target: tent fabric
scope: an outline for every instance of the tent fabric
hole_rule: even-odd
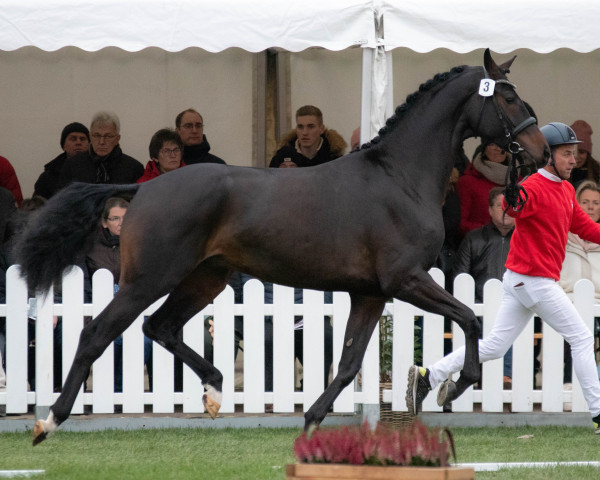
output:
[[[395,1],[384,1],[379,11],[384,15],[386,48],[406,47],[420,53],[426,53],[438,48],[444,48],[460,53],[466,53],[479,48],[489,48],[496,53],[507,53],[522,48],[527,48],[539,53],[548,53],[560,48],[568,48],[583,53],[590,52],[600,47],[600,36],[596,33],[600,22],[600,3],[596,0],[575,0],[568,2],[561,0],[480,0],[476,1],[420,0],[409,0]]]
[[[579,52],[589,52],[600,47],[600,36],[595,32],[600,21],[600,4],[595,0],[500,0],[455,1],[441,0],[274,0],[111,0],[84,3],[79,0],[6,0],[0,11],[0,50],[9,51],[26,46],[34,46],[47,51],[53,51],[66,46],[75,46],[87,51],[95,51],[112,45],[131,52],[150,47],[158,47],[167,51],[179,51],[189,47],[199,47],[211,52],[218,52],[234,46],[254,53],[275,46],[295,53],[310,47],[320,47],[335,51],[358,45],[374,48],[379,45],[376,37],[374,17],[384,14],[385,48],[407,47],[417,52],[428,52],[437,48],[445,48],[461,53],[488,47],[500,54],[527,47],[541,54],[560,48],[570,48]]]
[[[82,2],[78,0],[9,0],[11,4],[4,2],[0,14],[0,50],[10,51],[26,46],[34,46],[47,51],[54,51],[66,46],[75,46],[87,51],[95,51],[111,45],[131,52],[154,46],[173,53],[189,47],[199,47],[210,52],[218,52],[231,47],[238,47],[253,53],[272,47],[279,47],[293,52],[316,46],[336,51],[356,45],[374,44],[373,9],[372,0],[258,0],[253,2],[246,0],[106,0],[100,2]]]

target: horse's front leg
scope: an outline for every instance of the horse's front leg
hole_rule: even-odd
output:
[[[61,393],[56,402],[50,408],[50,413],[46,420],[40,419],[36,421],[33,432],[34,436],[33,442],[34,446],[46,439],[56,428],[68,418],[81,387],[93,363],[102,354],[109,344],[117,338],[137,317],[149,303],[141,297],[137,300],[131,296],[126,298],[126,293],[122,289],[102,312],[82,330],[76,354]]]
[[[427,311],[447,317],[457,323],[465,333],[465,354],[464,361],[459,379],[455,382],[449,380],[443,383],[438,394],[438,405],[447,405],[460,396],[466,389],[479,380],[480,376],[478,344],[481,332],[481,324],[472,310],[457,300],[443,288],[439,286],[427,272],[407,278],[398,292],[396,298],[410,303]],[[410,396],[407,391],[407,399],[410,398],[413,403],[414,413],[418,412],[426,391],[423,396],[414,391]],[[411,377],[417,374],[412,370],[409,374],[409,389],[411,386]]]
[[[305,414],[305,431],[317,427],[325,417],[342,390],[353,381],[361,366],[366,349],[378,320],[382,313],[385,303],[385,298],[377,297],[367,297],[351,296],[351,309],[344,337],[344,345],[336,376],[323,393]]]

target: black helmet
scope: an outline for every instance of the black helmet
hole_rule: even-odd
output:
[[[550,147],[565,144],[577,144],[582,142],[578,140],[576,135],[572,128],[563,123],[557,122],[552,122],[540,128],[540,130],[546,139]]]

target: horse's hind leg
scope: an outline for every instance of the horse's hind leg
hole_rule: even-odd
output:
[[[203,400],[206,409],[214,420],[221,406],[222,386],[223,378],[221,372],[182,341],[181,330],[188,320],[212,301],[225,287],[231,272],[228,267],[213,259],[208,259],[203,262],[178,285],[171,293],[163,305],[145,321],[143,328],[145,335],[156,341],[189,366],[201,379],[206,389]]]
[[[123,287],[103,311],[82,330],[76,354],[61,393],[54,405],[50,409],[50,414],[46,420],[38,420],[35,424],[33,445],[40,443],[62,423],[67,419],[70,414],[73,404],[92,364],[104,351],[110,343],[122,333],[153,300],[144,292],[139,289],[130,293],[131,287]]]
[[[351,309],[344,337],[344,346],[337,374],[329,386],[305,414],[305,430],[318,426],[324,418],[338,396],[345,387],[353,381],[361,366],[366,349],[378,320],[381,316],[385,303],[385,298],[379,297],[361,297],[352,295],[351,300]]]
[[[465,358],[463,368],[457,382],[445,385],[444,396],[438,396],[438,400],[443,400],[442,404],[449,404],[480,378],[478,342],[481,332],[481,325],[473,311],[459,301],[437,284],[426,271],[421,274],[412,276],[405,280],[400,290],[394,296],[399,299],[410,303],[429,312],[441,315],[449,318],[457,323],[465,333]]]

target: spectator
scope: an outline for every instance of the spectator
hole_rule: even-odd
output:
[[[63,152],[44,166],[44,170],[40,175],[34,186],[34,196],[40,196],[47,199],[51,198],[60,188],[60,174],[67,158],[71,158],[75,155],[88,151],[90,143],[89,131],[86,126],[78,122],[74,122],[65,126],[62,131],[60,139],[60,145],[63,150]]]
[[[490,139],[483,139],[475,151],[472,163],[467,166],[463,176],[458,180],[457,191],[460,199],[461,217],[460,229],[463,236],[470,231],[482,227],[490,222],[489,210],[486,206],[490,189],[497,186],[505,186],[509,157],[508,153]]]
[[[453,168],[451,173],[442,208],[442,214],[444,226],[445,236],[441,251],[436,260],[435,266],[444,272],[445,278],[445,287],[451,294],[453,290],[453,280],[452,276],[456,259],[456,255],[460,242],[460,200],[456,191],[456,187],[459,177],[459,172],[457,168]]]
[[[483,289],[486,282],[493,278],[501,280],[506,269],[505,265],[510,247],[510,243],[515,223],[514,218],[504,214],[502,207],[503,187],[495,187],[490,190],[488,198],[488,206],[491,222],[483,227],[470,231],[462,241],[458,250],[454,274],[467,273],[473,277],[475,282],[475,299],[477,303],[483,303]],[[504,388],[510,388],[512,381],[512,345],[504,356]]]
[[[350,143],[350,147],[351,151],[357,150],[359,149],[361,145],[360,138],[360,127],[357,127],[353,132],[351,136]]]
[[[0,187],[8,190],[11,192],[18,207],[22,206],[23,198],[21,188],[15,170],[9,161],[0,155]]]
[[[8,239],[10,226],[10,221],[17,209],[15,199],[11,191],[0,187],[0,246]]]
[[[102,215],[100,228],[92,249],[86,258],[87,275],[91,278],[96,271],[101,268],[109,270],[113,275],[115,293],[117,292],[121,269],[120,256],[120,233],[123,220],[130,203],[120,197],[111,197],[106,202]],[[114,341],[114,388],[116,392],[122,392],[122,335]],[[151,384],[151,367],[152,341],[144,335],[144,362],[147,367],[149,379]]]
[[[566,255],[562,267],[559,283],[569,298],[573,300],[574,285],[579,280],[583,278],[590,280],[594,285],[596,303],[600,303],[600,245],[583,240],[576,234],[569,232],[566,248]],[[591,180],[582,181],[576,191],[576,200],[588,216],[596,223],[600,223],[600,186]],[[565,355],[564,383],[569,384],[572,380],[572,361],[569,344],[565,341]],[[596,318],[596,334],[598,331],[598,318]]]
[[[593,133],[591,126],[583,120],[578,120],[571,125],[571,127],[581,142],[577,147],[576,164],[569,180],[576,189],[583,181],[588,180],[598,183],[600,182],[600,166],[596,160],[592,157],[592,145],[591,136]]]
[[[194,109],[188,108],[177,115],[175,122],[177,131],[184,145],[183,162],[187,165],[199,163],[213,163],[226,164],[225,161],[209,152],[211,147],[204,133],[204,125],[203,117]]]
[[[168,129],[161,129],[152,136],[149,147],[150,160],[148,162],[145,169],[144,175],[137,180],[137,183],[142,183],[157,177],[162,174],[186,165],[182,160],[182,154],[184,146],[180,137],[175,131]]]
[[[320,109],[311,105],[306,105],[296,110],[296,128],[283,137],[280,143],[279,148],[270,163],[269,168],[307,167],[321,164],[339,158],[344,154],[347,144],[338,132],[331,129],[327,129],[323,123],[323,115]]]
[[[60,175],[60,186],[62,187],[76,181],[97,184],[123,184],[134,183],[144,174],[144,168],[140,162],[123,153],[119,145],[120,137],[120,122],[118,116],[111,112],[102,111],[95,114],[92,120],[90,129],[91,145],[89,151],[80,153],[66,159]]]

